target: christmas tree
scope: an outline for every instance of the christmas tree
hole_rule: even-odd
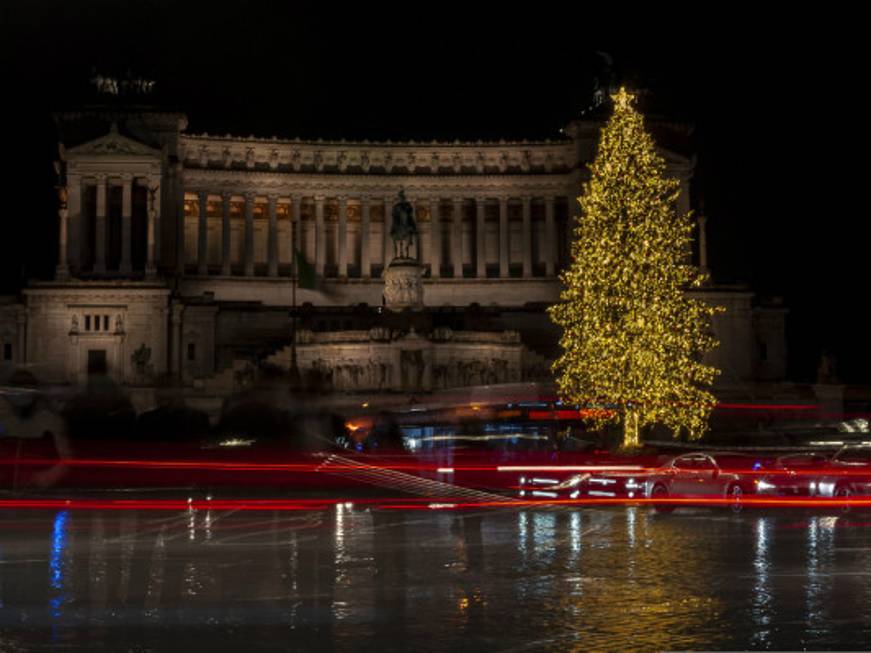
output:
[[[649,425],[660,424],[672,429],[676,437],[685,430],[692,439],[704,434],[715,399],[709,389],[719,371],[703,362],[703,355],[718,344],[711,332],[711,318],[719,309],[687,294],[688,289],[701,286],[707,278],[690,261],[693,225],[689,214],[678,214],[679,181],[665,177],[665,161],[657,154],[652,137],[645,130],[642,115],[633,107],[635,96],[622,88],[613,96],[614,112],[601,134],[597,155],[579,201],[582,209],[574,230],[571,266],[560,275],[564,286],[560,302],[548,309],[552,320],[562,328],[561,355],[554,363],[559,393],[564,401],[606,409],[589,411],[595,429],[610,423],[622,424],[624,449],[641,446],[640,430]]]

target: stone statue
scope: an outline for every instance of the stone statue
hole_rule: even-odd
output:
[[[413,206],[405,197],[404,190],[399,190],[399,200],[394,206],[392,212],[392,224],[390,234],[394,244],[394,256],[397,258],[409,258],[408,254],[409,248],[415,242],[418,232],[413,214],[414,210]]]
[[[78,316],[74,313],[71,318],[71,326],[70,333],[78,333],[79,329],[79,325]]]
[[[824,350],[821,355],[817,371],[817,384],[836,384],[840,383],[836,370],[837,365],[835,357],[829,350]]]
[[[143,342],[133,353],[131,356],[131,360],[135,369],[140,376],[144,376],[147,372],[151,356],[151,349]]]
[[[158,184],[147,188],[148,196],[148,203],[149,211],[156,211],[156,201],[157,193],[159,188]]]
[[[59,209],[67,209],[68,199],[68,193],[66,175],[66,171],[65,150],[63,144],[59,142],[58,146],[59,150],[59,160],[53,162],[54,169],[57,177],[56,189],[58,196]]]

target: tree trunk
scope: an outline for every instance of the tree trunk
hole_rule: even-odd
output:
[[[638,415],[635,410],[629,409],[624,413],[623,426],[623,441],[621,447],[624,450],[632,450],[639,449],[641,445],[638,423]]]

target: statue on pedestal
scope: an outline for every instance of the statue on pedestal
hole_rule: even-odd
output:
[[[392,209],[392,224],[390,233],[394,246],[394,257],[402,259],[409,258],[408,254],[410,246],[414,244],[417,237],[418,232],[414,218],[414,207],[405,197],[404,190],[399,190],[399,200]]]

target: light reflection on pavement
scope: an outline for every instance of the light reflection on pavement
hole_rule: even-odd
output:
[[[871,637],[870,522],[857,513],[833,515],[792,510],[758,510],[736,515],[726,510],[688,509],[672,514],[656,514],[646,507],[428,512],[366,509],[340,504],[325,510],[285,512],[185,511],[0,511],[0,651],[102,647],[108,650],[404,650],[475,649],[517,651],[533,650],[792,649],[862,648]]]

